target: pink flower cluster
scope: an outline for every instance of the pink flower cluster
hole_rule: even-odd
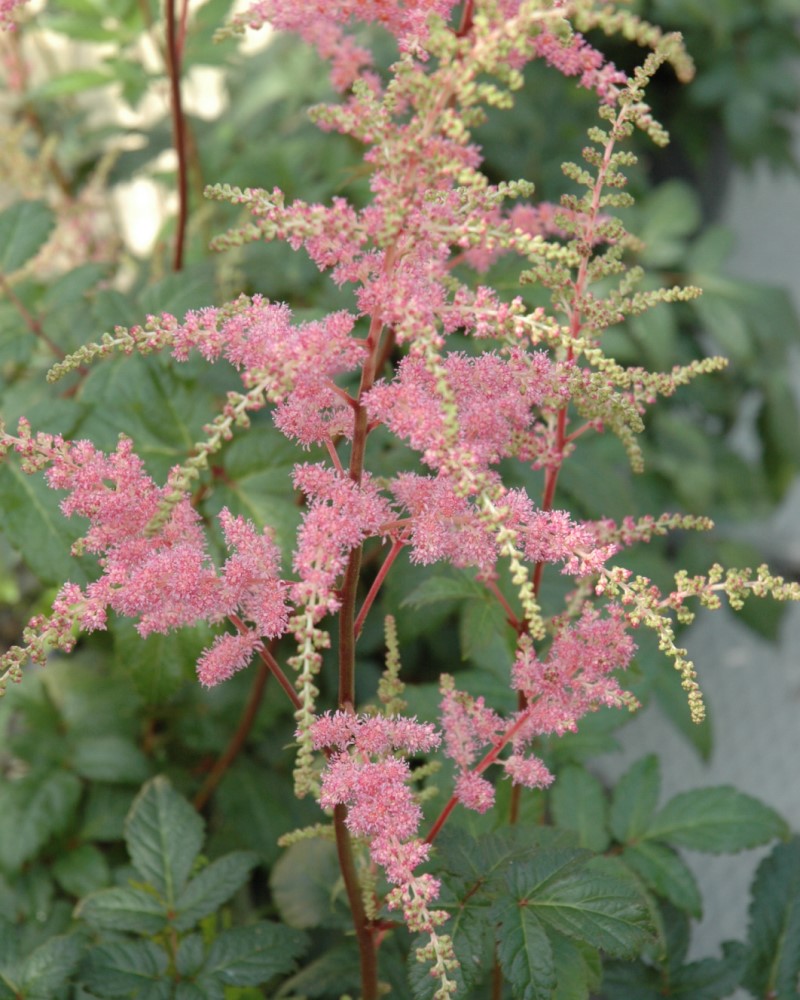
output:
[[[556,633],[546,659],[539,659],[531,643],[523,641],[512,671],[512,686],[524,696],[525,707],[506,720],[485,704],[483,697],[476,698],[456,689],[452,677],[442,677],[441,725],[445,736],[445,752],[459,768],[455,796],[466,807],[482,813],[494,804],[494,787],[482,774],[493,763],[499,764],[514,783],[530,788],[546,787],[554,779],[545,764],[528,750],[531,740],[540,736],[574,731],[580,718],[603,706],[621,706],[626,698],[612,672],[628,667],[636,647],[627,632],[624,616],[620,608],[612,606],[604,618],[596,609],[586,606],[580,618],[574,623],[564,623]],[[511,747],[511,754],[501,759],[500,754],[507,745]]]
[[[65,584],[53,605],[55,614],[64,620],[76,621],[85,632],[106,628],[108,610],[137,620],[137,631],[144,637],[152,633],[162,633],[203,620],[214,623],[235,615],[249,623],[240,635],[223,635],[201,658],[197,667],[203,684],[217,684],[245,665],[262,638],[282,635],[287,625],[286,587],[279,578],[280,554],[269,530],[258,532],[252,524],[223,510],[218,519],[231,554],[219,572],[208,555],[206,535],[187,495],[174,504],[165,523],[152,533],[147,529],[165,497],[166,488],[156,487],[127,438],[122,438],[114,452],[107,456],[88,441],[69,442],[43,433],[32,437],[24,420],[14,445],[28,470],[43,467],[50,487],[69,493],[60,506],[66,516],[78,515],[89,520],[89,530],[74,547],[76,554],[87,550],[96,555],[103,574],[83,589],[74,583]]]
[[[277,0],[256,0],[239,20],[257,28],[268,21],[276,29],[293,31],[316,49],[322,57],[332,61],[331,78],[337,89],[343,90],[350,86],[361,70],[372,63],[370,52],[357,44],[341,28],[354,20],[364,23],[379,23],[396,37],[402,47],[416,51],[427,34],[427,17],[434,12],[446,18],[458,0],[347,0],[331,4],[313,0],[296,0],[292,3],[282,3]]]
[[[409,754],[425,753],[438,746],[440,739],[432,725],[419,723],[414,719],[355,715],[344,711],[318,717],[310,729],[314,747],[331,751],[323,776],[320,803],[325,809],[344,804],[348,807],[346,824],[352,835],[369,839],[371,858],[383,868],[392,885],[401,886],[414,881],[413,870],[428,856],[429,846],[416,837],[422,814],[408,785],[410,770],[408,762],[395,755],[399,751]],[[431,880],[430,888],[438,891],[438,882]]]

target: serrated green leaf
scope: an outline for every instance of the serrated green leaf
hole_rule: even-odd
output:
[[[14,923],[0,913],[0,969],[7,969],[17,963],[20,956],[20,946],[18,929]]]
[[[618,869],[605,864],[603,857],[586,861],[587,855],[564,851],[537,852],[531,864],[513,866],[506,874],[506,885],[511,898],[531,909],[544,924],[569,937],[605,951],[611,956],[632,956],[652,934],[646,902],[639,886],[632,877],[621,877]]]
[[[89,844],[82,844],[59,855],[52,867],[52,874],[62,889],[67,893],[77,897],[84,896],[107,886],[110,881],[110,868],[105,856],[99,849]]]
[[[192,263],[178,274],[170,274],[145,289],[140,296],[139,305],[145,315],[159,315],[166,313],[180,319],[189,311],[214,304],[214,267],[209,261]]]
[[[73,935],[64,935],[51,938],[38,947],[29,955],[21,966],[19,979],[20,989],[26,1000],[49,1000],[58,995],[77,968],[84,949],[83,941]]]
[[[169,963],[167,955],[160,947],[149,941],[106,943],[91,950],[87,961],[82,968],[82,978],[89,990],[95,992],[98,997],[109,998],[135,996],[136,1000],[170,1000],[174,981],[166,975]]]
[[[78,774],[91,781],[139,784],[147,778],[150,770],[147,758],[134,742],[122,736],[109,734],[101,736],[88,736],[79,740],[75,745],[72,757],[72,765]]]
[[[300,931],[275,923],[262,922],[251,926],[224,931],[214,939],[202,971],[202,977],[211,976],[226,985],[239,986],[256,986],[267,982],[272,976],[289,973],[293,970],[297,959],[307,947],[307,936]]]
[[[551,807],[556,825],[575,832],[580,846],[595,852],[603,852],[609,844],[609,836],[607,828],[607,800],[601,783],[586,768],[571,766],[560,771],[551,791]]]
[[[337,915],[335,908],[335,888],[340,877],[336,846],[330,841],[316,838],[302,841],[290,846],[280,857],[273,867],[270,882],[275,904],[283,921],[291,927],[303,929],[315,927],[336,925],[340,923],[341,914]]]
[[[33,257],[47,241],[55,224],[54,214],[45,202],[36,200],[25,200],[16,203],[0,213],[0,273],[7,275],[19,269]]]
[[[508,626],[502,607],[487,593],[478,598],[469,600],[462,607],[459,622],[459,637],[462,659],[469,659],[477,663],[488,656],[490,662],[497,659],[488,652],[501,640],[499,650],[502,650],[502,641],[508,632]]]
[[[643,836],[647,840],[660,840],[689,849],[713,853],[734,852],[760,845],[787,833],[787,824],[776,812],[756,799],[728,786],[719,786],[681,793],[670,800],[656,816]]]
[[[258,863],[258,856],[253,852],[240,851],[231,853],[212,862],[190,881],[175,903],[176,916],[173,921],[175,927],[180,931],[184,931],[192,927],[201,919],[214,911],[233,896],[247,880],[251,871]]]
[[[156,934],[163,930],[168,921],[168,909],[163,902],[151,893],[143,889],[131,887],[114,887],[93,892],[80,901],[75,913],[92,926],[100,930],[127,931],[144,935]]]
[[[62,832],[73,820],[81,792],[80,780],[66,771],[53,771],[48,773],[33,773],[19,780],[0,787],[0,867],[13,871],[35,856],[51,837]]]
[[[125,825],[125,839],[132,862],[142,878],[156,889],[168,905],[173,908],[178,895],[183,891],[194,862],[202,847],[204,836],[204,822],[188,801],[175,791],[165,777],[159,776],[148,782],[135,799]]]
[[[531,908],[520,904],[516,899],[503,899],[493,905],[490,912],[496,929],[496,942],[498,959],[504,975],[510,983],[515,997],[525,1000],[550,1000],[556,985],[556,978],[551,945],[543,926]]]
[[[638,839],[646,830],[657,805],[660,792],[660,767],[658,759],[655,755],[649,755],[635,762],[619,780],[613,791],[610,814],[610,827],[615,838],[621,843],[629,843]]]
[[[744,982],[755,996],[764,997],[772,996],[784,1000],[797,995],[797,985],[800,974],[800,837],[796,836],[790,842],[778,846],[759,864],[753,884],[747,945],[749,952]]]
[[[668,845],[646,841],[639,844],[626,847],[622,855],[622,860],[642,878],[646,885],[659,895],[699,919],[702,913],[702,899],[693,874],[678,855]]]

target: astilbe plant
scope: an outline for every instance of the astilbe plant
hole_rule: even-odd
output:
[[[481,813],[493,808],[498,771],[512,782],[510,822],[518,818],[520,789],[546,788],[554,778],[535,750],[539,738],[574,731],[583,716],[603,706],[636,706],[618,678],[634,656],[636,631],[650,628],[680,672],[692,715],[701,721],[704,709],[693,665],[676,641],[675,625],[692,619],[691,602],[714,609],[725,595],[735,608],[750,594],[798,599],[800,589],[761,569],[677,576],[671,593],[625,567],[625,550],[673,530],[707,530],[707,519],[678,514],[587,522],[558,507],[557,483],[564,461],[579,461],[582,437],[607,432],[617,435],[635,471],[643,466],[637,440],[647,408],[696,377],[724,367],[719,357],[656,373],[621,366],[603,351],[603,331],[652,307],[698,296],[694,287],[638,291],[642,272],[628,261],[638,245],[613,212],[629,204],[624,171],[635,159],[623,143],[639,127],[661,145],[668,139],[645,103],[645,84],[664,61],[686,80],[692,67],[678,37],[662,34],[630,13],[586,0],[442,0],[321,4],[261,0],[227,31],[266,23],[299,33],[329,59],[341,102],[313,109],[318,126],[363,143],[372,199],[361,209],[340,196],[330,204],[286,203],[281,191],[211,187],[207,196],[248,208],[251,221],[215,241],[219,249],[256,240],[281,240],[309,255],[353,303],[320,319],[297,323],[288,306],[255,296],[109,333],[53,368],[52,379],[109,354],[169,350],[178,363],[198,351],[209,363],[228,361],[242,377],[184,466],[174,468],[163,487],[152,480],[127,437],[108,455],[90,443],[34,432],[26,421],[2,435],[3,452],[16,451],[26,472],[43,471],[51,488],[67,492],[61,510],[90,522],[74,552],[95,555],[100,575],[84,587],[69,582],[2,660],[2,683],[21,680],[26,661],[43,663],[51,650],[70,651],[79,634],[105,628],[110,611],[133,619],[142,637],[202,622],[225,626],[196,664],[201,684],[215,686],[261,657],[293,703],[297,724],[296,791],[332,813],[337,852],[360,951],[363,997],[378,996],[378,947],[392,924],[380,911],[399,911],[408,929],[425,937],[416,957],[428,966],[440,1000],[456,992],[456,961],[436,873],[421,869],[443,824],[458,805]],[[500,601],[516,646],[508,678],[518,709],[508,714],[457,688],[457,679],[442,671],[440,716],[434,722],[405,717],[396,634],[388,622],[389,655],[378,708],[362,704],[357,692],[356,645],[366,618],[398,555],[405,550],[413,563],[466,567]],[[533,202],[530,184],[490,184],[471,134],[489,107],[509,108],[527,62],[539,59],[598,93],[601,123],[590,131],[583,163],[563,167],[575,190],[557,206]],[[305,505],[287,578],[273,533],[223,509],[218,521],[229,555],[218,565],[190,492],[217,452],[261,410],[301,450],[321,445],[326,461],[297,461],[292,480]],[[413,780],[429,772],[408,762],[439,749],[454,763],[452,795],[427,833]],[[520,258],[520,281],[547,290],[550,306],[533,308],[479,280],[501,254]],[[632,79],[620,74],[583,36],[592,29],[621,33],[651,50]],[[417,466],[383,478],[370,474],[370,442],[379,427],[417,454]],[[399,56],[385,81],[353,34],[357,21],[377,22],[397,38]],[[544,612],[540,586],[546,566],[574,582],[559,613]],[[504,481],[510,459],[540,474],[537,496]],[[364,546],[383,547],[386,555],[366,594],[361,591]],[[319,673],[338,669],[336,706],[320,703]],[[281,666],[270,640],[292,636],[296,652]],[[338,619],[338,650],[330,654],[332,618]]]

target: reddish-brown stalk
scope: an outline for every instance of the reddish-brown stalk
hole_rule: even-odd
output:
[[[182,106],[181,85],[181,59],[185,28],[186,9],[184,4],[180,34],[176,20],[175,0],[166,0],[165,7],[166,29],[166,59],[170,90],[170,101],[173,131],[173,142],[177,157],[178,217],[176,223],[175,241],[173,256],[173,270],[177,272],[183,269],[184,248],[188,214],[188,167],[186,137],[186,124]]]

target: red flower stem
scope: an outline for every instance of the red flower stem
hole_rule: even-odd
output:
[[[404,547],[405,543],[399,540],[395,540],[374,581],[356,618],[354,625],[354,630],[356,638],[360,635],[367,615],[392,565]]]
[[[336,469],[340,474],[344,474],[343,468],[334,444],[332,440],[328,438],[325,443],[332,463]]]
[[[508,624],[519,634],[524,630],[524,623],[518,618],[505,597],[494,580],[486,579],[482,581],[487,588],[497,599],[506,614]]]
[[[176,21],[175,0],[165,0],[167,63],[170,88],[170,101],[173,129],[173,142],[178,161],[177,176],[178,199],[179,205],[173,257],[173,270],[177,272],[183,269],[184,248],[188,214],[188,168],[186,144],[186,125],[182,107],[180,79],[181,71],[181,52],[183,37],[179,42]],[[185,8],[184,10],[184,30],[185,28]]]
[[[472,773],[479,775],[495,762],[506,745],[510,742],[527,719],[526,714],[520,714],[508,728],[504,734],[496,741],[478,765],[473,769]],[[458,801],[457,796],[452,796],[434,823],[425,839],[425,843],[432,843],[436,837]]]
[[[286,676],[272,654],[271,650],[262,645],[256,650],[262,662],[273,675],[292,703],[295,709],[299,710],[303,707],[303,703],[291,682]],[[248,631],[241,619],[236,614],[230,614],[228,618],[241,634]]]
[[[334,826],[339,864],[351,911],[359,951],[361,974],[361,1000],[378,1000],[378,981],[377,956],[373,930],[366,913],[362,896],[360,883],[355,867],[351,839],[346,825],[347,807],[340,804],[334,807]]]

